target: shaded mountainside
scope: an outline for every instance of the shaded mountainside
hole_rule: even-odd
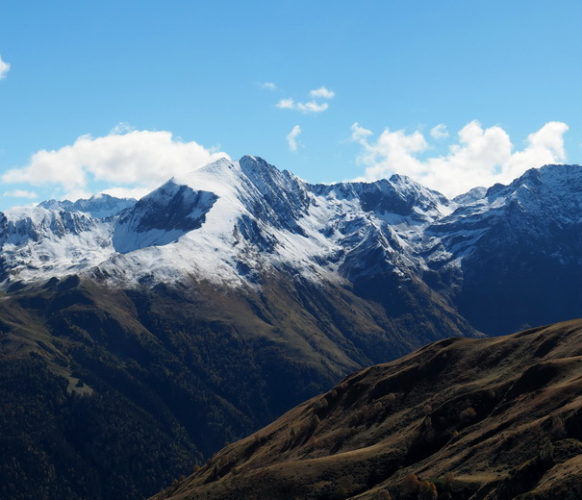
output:
[[[41,285],[28,285],[0,297],[0,449],[0,498],[32,498],[135,499],[156,493],[178,475],[188,473],[227,442],[242,438],[307,398],[328,389],[342,377],[360,367],[396,357],[451,332],[468,335],[477,334],[449,308],[430,297],[389,289],[384,292],[385,305],[364,300],[347,288],[273,276],[260,288],[229,290],[203,281],[172,287],[162,285],[121,290],[83,281],[74,275],[62,280],[54,278]]]
[[[549,165],[538,169],[530,169],[507,186],[497,184],[483,192],[476,191],[476,197],[461,205],[451,214],[438,220],[427,229],[427,235],[434,238],[434,245],[428,253],[427,262],[433,274],[425,273],[425,279],[437,290],[448,296],[456,309],[476,328],[493,336],[580,316],[582,312],[582,290],[578,285],[582,279],[582,179],[582,167],[574,165]]]
[[[582,319],[492,339],[449,339],[434,343],[396,361],[368,368],[348,377],[333,389],[298,406],[267,427],[217,453],[204,467],[154,498],[160,500],[248,498],[304,499],[415,499],[419,498],[478,499],[574,499],[582,497]]]

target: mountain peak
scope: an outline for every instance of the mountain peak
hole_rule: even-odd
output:
[[[253,155],[245,155],[240,158],[239,163],[241,164],[258,166],[263,167],[276,168],[270,164],[265,160],[261,157]]]
[[[537,186],[547,189],[555,189],[559,187],[574,191],[579,191],[582,186],[582,166],[573,164],[549,164],[541,167],[530,168],[510,183],[506,185],[498,183],[489,188],[486,195],[488,198],[497,197],[501,194],[505,195],[525,186],[529,188],[533,188]]]
[[[195,276],[235,286],[248,282],[245,276],[265,274],[274,269],[291,270],[296,275],[316,280],[327,279],[341,280],[373,274],[378,267],[388,273],[399,272],[404,276],[434,265],[457,266],[480,245],[479,239],[498,218],[510,212],[516,228],[527,227],[526,217],[546,217],[548,224],[558,221],[565,226],[578,220],[582,199],[575,191],[582,192],[582,167],[554,165],[528,171],[508,186],[491,186],[484,197],[484,188],[476,188],[451,202],[441,194],[425,187],[405,175],[398,174],[373,182],[347,182],[325,185],[310,185],[287,171],[281,171],[258,156],[247,155],[236,161],[223,157],[203,167],[175,177],[138,201],[102,195],[72,202],[49,200],[34,208],[8,213],[5,222],[0,224],[0,241],[14,245],[4,253],[4,266],[18,279],[52,276],[71,265],[69,254],[75,254],[75,271],[91,271],[92,265],[108,270],[110,276],[123,276],[124,282],[137,282],[147,272],[153,281],[179,281],[181,276]],[[564,192],[572,193],[565,202],[560,200]]]
[[[64,200],[60,201],[53,199],[42,202],[37,205],[38,207],[49,210],[60,210],[70,212],[84,212],[96,218],[105,218],[116,215],[125,209],[134,205],[137,200],[130,198],[119,198],[103,193],[94,195],[87,199],[79,199],[73,202],[69,200]]]
[[[389,180],[391,183],[398,184],[406,184],[404,183],[418,184],[418,183],[408,176],[401,174],[395,173],[390,176]]]
[[[478,186],[473,188],[466,192],[455,197],[452,201],[458,204],[463,205],[472,203],[485,197],[487,193],[488,188],[482,186]]]

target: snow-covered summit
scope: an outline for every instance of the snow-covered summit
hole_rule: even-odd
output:
[[[230,286],[255,285],[268,273],[275,271],[312,280],[357,280],[375,273],[392,274],[405,280],[446,264],[458,266],[499,219],[514,213],[551,215],[564,222],[564,217],[578,218],[582,204],[582,166],[549,166],[529,171],[509,185],[475,189],[452,201],[404,176],[398,175],[374,182],[344,182],[330,185],[308,184],[287,171],[281,171],[258,157],[246,156],[237,161],[222,159],[184,175],[177,176],[139,200],[119,199],[104,195],[74,202],[47,201],[34,208],[22,209],[0,214],[0,281],[37,280],[72,272],[83,273],[113,282],[130,283],[152,283],[190,278],[203,279]]]
[[[58,201],[53,199],[42,202],[37,206],[50,210],[57,210],[71,212],[81,212],[89,214],[93,217],[98,218],[104,218],[118,215],[121,211],[134,205],[137,200],[130,198],[118,198],[105,194],[95,195],[88,199],[80,199],[73,202],[68,200]]]
[[[480,251],[525,244],[536,245],[535,252],[552,254],[564,260],[563,238],[557,234],[566,231],[576,235],[580,233],[582,222],[582,167],[575,165],[547,165],[540,168],[532,168],[508,185],[497,184],[487,189],[476,188],[452,201],[457,205],[452,213],[437,220],[425,231],[425,260],[434,268],[450,265],[460,268],[462,261],[468,258],[477,258]],[[568,259],[578,258],[572,255]]]
[[[346,182],[329,185],[311,185],[311,191],[317,195],[347,200],[359,200],[360,207],[366,212],[371,212],[378,215],[385,214],[422,220],[427,220],[439,216],[443,210],[447,212],[449,201],[442,194],[424,187],[406,176],[394,175],[389,179],[383,179],[373,182]]]

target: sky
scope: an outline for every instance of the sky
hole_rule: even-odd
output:
[[[582,163],[582,40],[578,34],[582,16],[582,1],[467,0],[247,1],[126,0],[100,2],[3,0],[0,4],[0,210],[53,198],[74,199],[101,192],[124,196],[141,196],[177,173],[193,170],[221,156],[255,155],[310,182],[332,182],[356,179],[372,181],[399,172],[452,197],[475,186],[509,182],[529,168],[548,163]]]

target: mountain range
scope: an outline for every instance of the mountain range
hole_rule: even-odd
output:
[[[194,462],[202,462],[226,442],[243,437],[308,398],[331,388],[340,378],[362,367],[392,360],[430,342],[453,336],[484,337],[578,316],[581,307],[582,189],[582,166],[552,165],[530,170],[509,185],[478,188],[452,200],[399,174],[373,183],[310,184],[253,156],[234,161],[224,159],[169,181],[139,200],[100,196],[74,202],[49,200],[34,207],[7,210],[0,218],[0,394],[6,411],[2,412],[2,447],[10,451],[0,456],[1,493],[12,498],[137,498],[154,493],[176,476],[190,472]]]
[[[530,170],[509,185],[475,189],[452,200],[399,174],[373,183],[353,182],[324,185],[307,184],[287,171],[278,170],[259,158],[248,156],[237,162],[223,159],[179,178],[174,178],[140,200],[118,199],[105,195],[75,202],[46,201],[35,207],[10,210],[0,216],[0,279],[4,290],[71,274],[119,288],[204,281],[226,289],[259,290],[262,282],[277,274],[319,285],[328,283],[353,289],[357,295],[398,309],[400,302],[385,289],[418,287],[443,309],[451,308],[474,328],[488,334],[499,334],[533,324],[547,323],[572,315],[582,299],[580,291],[566,285],[580,276],[580,258],[577,251],[581,243],[582,174],[579,166],[552,165]]]

